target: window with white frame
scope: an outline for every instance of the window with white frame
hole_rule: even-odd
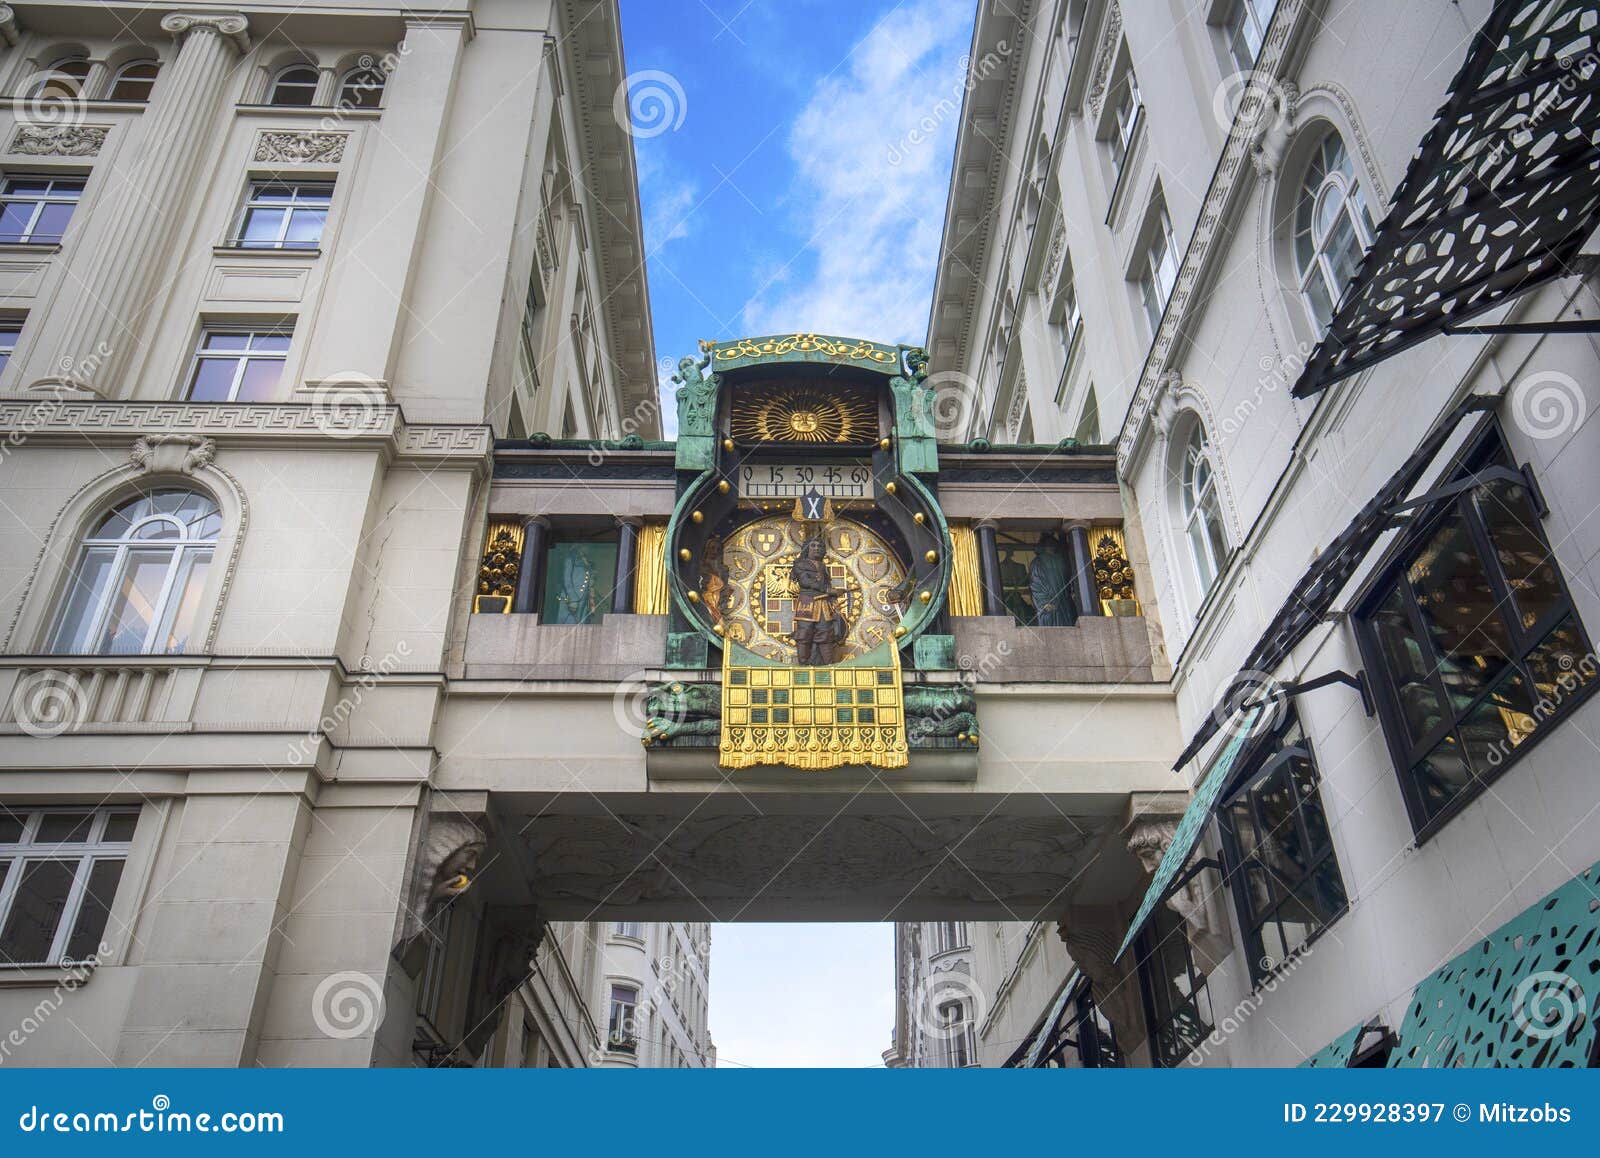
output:
[[[1253,69],[1264,42],[1266,28],[1277,0],[1233,0],[1222,23],[1222,32],[1230,55],[1239,69],[1247,72]]]
[[[347,109],[375,109],[380,107],[386,80],[384,73],[374,68],[356,68],[346,73],[341,80],[338,101],[339,107]]]
[[[35,101],[76,101],[83,99],[85,85],[91,69],[91,62],[85,57],[71,56],[57,60],[41,73],[31,87],[28,96]]]
[[[23,322],[22,318],[0,318],[0,373],[9,365],[9,361],[14,352],[21,333]]]
[[[634,986],[612,984],[608,1024],[608,1046],[613,1052],[634,1053],[637,1047],[637,1007],[639,992]]]
[[[0,187],[0,243],[25,244],[55,244],[60,242],[85,188],[85,178],[76,176],[19,175],[7,178]]]
[[[291,332],[282,328],[248,329],[208,328],[203,331],[191,368],[186,394],[191,401],[224,402],[254,402],[270,400],[276,392],[291,339]]]
[[[1101,441],[1099,414],[1096,392],[1092,381],[1086,391],[1073,437],[1081,445],[1099,445]]]
[[[943,1042],[945,1064],[951,1068],[963,1068],[976,1064],[975,1030],[967,1011],[965,1002],[958,1000],[942,1002],[937,1009],[940,1036]]]
[[[967,947],[968,943],[966,922],[938,922],[933,925],[933,944],[935,953],[941,953]]]
[[[616,922],[613,929],[616,936],[643,940],[643,925],[639,922]]]
[[[1112,122],[1109,143],[1114,170],[1119,180],[1126,157],[1131,150],[1143,110],[1142,97],[1134,71],[1130,66],[1117,84],[1112,105]]]
[[[250,184],[232,244],[242,248],[286,249],[314,249],[320,244],[334,188],[331,182],[294,182],[275,180],[257,180]]]
[[[1199,592],[1203,597],[1210,589],[1228,556],[1228,542],[1224,531],[1215,474],[1208,445],[1200,424],[1195,421],[1184,449],[1181,467],[1181,509],[1186,536],[1193,556]]]
[[[219,508],[211,498],[186,488],[163,488],[126,500],[109,513],[83,538],[74,570],[61,600],[49,650],[58,654],[169,654],[186,650],[222,522]]]
[[[0,967],[45,966],[99,960],[107,922],[132,841],[138,815],[138,808],[52,808],[20,810],[0,806]]]
[[[1070,266],[1062,274],[1062,284],[1057,294],[1053,323],[1062,352],[1064,374],[1071,363],[1078,346],[1082,331],[1082,320],[1073,272]]]
[[[148,102],[160,69],[158,61],[148,59],[126,63],[119,69],[114,78],[108,96],[109,100],[136,103]]]
[[[1152,336],[1158,331],[1166,306],[1177,279],[1178,269],[1178,255],[1169,217],[1164,206],[1158,206],[1138,281],[1142,303]]]
[[[286,67],[276,75],[269,88],[267,103],[274,106],[307,107],[314,105],[320,78],[319,70],[309,65],[299,64]]]
[[[1375,227],[1364,189],[1339,134],[1330,131],[1322,140],[1310,162],[1300,188],[1294,214],[1293,248],[1300,292],[1317,333],[1322,334],[1331,319],[1345,285],[1350,281],[1374,235]]]

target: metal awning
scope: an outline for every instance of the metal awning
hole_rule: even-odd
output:
[[[1240,666],[1240,671],[1274,673],[1293,648],[1328,614],[1336,598],[1382,534],[1394,525],[1401,508],[1465,417],[1495,407],[1496,398],[1474,395],[1462,401],[1425,436],[1417,448],[1308,568]],[[1175,770],[1188,763],[1214,735],[1228,713],[1220,706],[1208,716],[1174,764]]]
[[[1600,200],[1600,99],[1595,52],[1600,23],[1600,0],[1499,0],[1478,34],[1392,200],[1391,208],[1344,294],[1330,324],[1293,389],[1294,396],[1305,397],[1568,271],[1591,231]]]
[[[1235,718],[1234,732],[1195,790],[1193,798],[1176,826],[1172,840],[1155,872],[1137,913],[1117,953],[1119,959],[1138,935],[1156,908],[1176,885],[1218,802],[1220,794],[1244,751],[1256,737],[1253,732],[1263,709],[1259,704],[1245,707]]]

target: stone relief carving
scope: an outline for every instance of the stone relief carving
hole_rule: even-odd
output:
[[[1089,980],[1094,1001],[1111,1023],[1118,1043],[1126,1050],[1145,1038],[1144,1019],[1138,979],[1134,974],[1135,962],[1131,953],[1119,962],[1116,958],[1127,921],[1114,909],[1107,906],[1073,906],[1057,925],[1057,933],[1075,964]]]
[[[1112,3],[1108,9],[1094,64],[1094,70],[1088,94],[1088,103],[1094,119],[1098,121],[1106,95],[1111,69],[1120,40],[1122,27],[1122,18],[1119,5]]]
[[[1226,922],[1216,897],[1217,888],[1207,886],[1208,871],[1192,877],[1165,902],[1186,924],[1192,948],[1202,960],[1202,968],[1221,961],[1232,948]],[[1141,818],[1135,821],[1128,834],[1128,848],[1139,859],[1147,874],[1154,874],[1172,841],[1178,822],[1178,817],[1159,816]]]
[[[23,155],[80,157],[97,155],[105,144],[110,126],[69,124],[20,124],[7,149],[9,153]]]
[[[161,19],[161,28],[181,41],[192,32],[211,33],[229,40],[240,53],[249,51],[250,43],[247,18],[242,13],[210,13],[172,12]]]
[[[192,474],[212,462],[215,452],[215,442],[209,438],[178,434],[144,436],[135,442],[130,453],[131,460],[143,473],[173,473]]]
[[[487,836],[477,823],[465,816],[448,814],[433,814],[428,818],[427,829],[404,919],[398,951],[402,951],[417,942],[424,931],[430,931],[435,920],[449,902],[469,889],[476,877],[478,864],[487,842]]]
[[[261,132],[257,138],[253,158],[255,162],[336,164],[342,161],[349,135],[345,132],[291,131],[269,130]]]

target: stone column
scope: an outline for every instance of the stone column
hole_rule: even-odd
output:
[[[1089,538],[1091,524],[1084,520],[1066,521],[1063,525],[1069,544],[1072,569],[1072,589],[1079,616],[1097,616],[1102,613],[1094,579],[1093,550]]]
[[[611,611],[616,614],[631,614],[634,610],[634,591],[639,531],[643,521],[636,517],[618,517],[619,545]]]
[[[983,614],[990,616],[1001,616],[1009,614],[1004,601],[1000,573],[997,542],[997,524],[991,520],[985,520],[976,524],[975,529],[979,561],[979,569],[983,598]]]
[[[536,604],[545,563],[545,554],[550,526],[548,518],[540,514],[528,518],[524,525],[525,534],[522,554],[521,569],[512,609],[513,613],[534,613],[539,610]]]
[[[169,275],[179,229],[191,223],[188,208],[213,141],[212,126],[223,100],[230,72],[248,45],[247,20],[242,14],[173,12],[162,18],[161,27],[179,40],[176,57],[162,68],[149,105],[131,130],[139,136],[124,154],[126,167],[103,165],[95,202],[80,209],[70,280],[83,291],[65,297],[45,317],[45,331],[33,346],[49,364],[31,366],[23,380],[38,385],[67,385],[114,398],[128,394],[123,378],[135,350],[147,339],[143,329],[147,314],[157,308],[161,284]]]

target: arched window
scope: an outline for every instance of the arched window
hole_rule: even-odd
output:
[[[374,109],[380,107],[385,83],[385,75],[379,70],[368,68],[358,68],[346,73],[341,83],[338,101],[340,107],[354,109]]]
[[[86,535],[59,611],[49,647],[52,652],[70,654],[140,654],[181,653],[186,648],[221,524],[220,508],[208,497],[185,488],[163,488],[125,501],[107,515]]]
[[[1354,273],[1375,231],[1365,192],[1339,135],[1331,131],[1322,141],[1306,170],[1295,207],[1293,244],[1300,292],[1319,335],[1330,321],[1342,290]]]
[[[278,106],[308,107],[314,104],[320,77],[317,69],[308,65],[292,65],[279,72],[270,87],[267,104]]]
[[[151,60],[140,60],[123,65],[116,74],[109,93],[109,100],[144,103],[149,100],[160,66],[158,62]]]
[[[1194,558],[1201,594],[1208,592],[1228,555],[1228,544],[1222,521],[1215,475],[1206,441],[1200,425],[1196,422],[1185,447],[1181,469],[1181,507],[1186,535]]]
[[[45,70],[35,85],[31,94],[34,99],[78,100],[83,98],[85,85],[91,66],[90,61],[83,57],[68,57],[57,61]]]

